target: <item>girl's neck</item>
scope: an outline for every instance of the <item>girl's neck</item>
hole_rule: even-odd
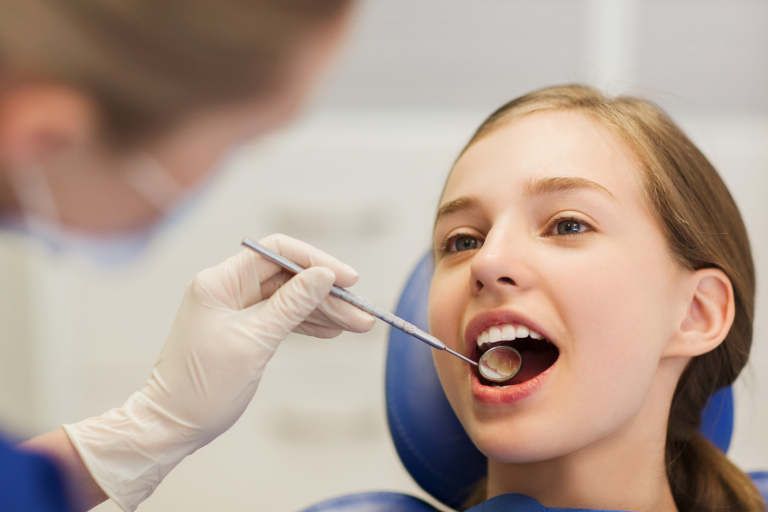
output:
[[[563,458],[528,464],[506,464],[489,461],[488,498],[513,492],[530,496],[549,507],[621,510],[642,512],[646,511],[673,512],[677,511],[667,479],[663,462],[650,460],[644,457],[640,461],[636,455],[623,461],[618,457],[613,464],[609,464],[591,454],[571,454]]]
[[[666,473],[665,450],[666,429],[671,396],[662,386],[655,385],[638,414],[617,431],[579,449],[559,457],[530,463],[505,463],[489,460],[488,477],[488,498],[510,493],[521,493],[536,499],[544,505],[550,507],[620,510],[643,512],[673,512],[677,511]]]

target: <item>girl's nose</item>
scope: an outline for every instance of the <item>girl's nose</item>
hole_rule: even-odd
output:
[[[493,236],[490,232],[483,245],[473,259],[470,268],[470,288],[474,294],[485,293],[504,293],[518,288],[524,276],[524,265],[520,258],[514,243],[508,237],[500,236]]]

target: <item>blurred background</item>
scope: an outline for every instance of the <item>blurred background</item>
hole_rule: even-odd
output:
[[[768,368],[766,284],[762,279],[768,269],[768,200],[768,3],[761,0],[525,0],[362,0],[345,53],[303,116],[276,136],[231,152],[208,189],[182,218],[170,225],[137,263],[122,269],[97,268],[72,256],[50,254],[9,234],[0,237],[0,281],[10,288],[0,296],[0,380],[0,421],[22,439],[118,406],[145,381],[167,335],[186,285],[197,272],[237,252],[243,235],[257,239],[277,231],[308,241],[354,266],[363,277],[353,291],[392,311],[410,270],[429,247],[432,220],[440,189],[453,160],[478,124],[497,106],[533,88],[573,81],[592,83],[612,93],[631,92],[657,101],[677,119],[718,168],[739,204],[751,235],[759,278],[756,333],[751,364],[736,386],[737,418],[731,457],[745,470],[768,469]],[[384,409],[383,376],[387,331],[380,323],[367,335],[345,335],[328,342],[293,335],[280,347],[246,415],[230,431],[183,462],[140,510],[294,511],[331,496],[365,490],[394,490],[424,496],[402,469],[388,436]],[[117,506],[107,502],[96,510],[117,512]]]

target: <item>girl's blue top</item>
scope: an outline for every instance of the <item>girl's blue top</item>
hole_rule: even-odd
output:
[[[0,438],[0,511],[27,512],[70,512],[66,502],[62,483],[57,470],[51,461],[41,456],[22,452],[14,449],[5,439]]]
[[[466,512],[588,512],[593,509],[559,508],[555,508],[545,507],[536,500],[530,497],[520,494],[507,494],[495,497],[467,510]],[[600,511],[603,512],[624,512],[622,511]]]

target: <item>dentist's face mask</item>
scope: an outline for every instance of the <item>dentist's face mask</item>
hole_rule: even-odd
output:
[[[190,210],[197,194],[182,187],[174,177],[150,155],[141,153],[119,174],[128,186],[160,212],[160,219],[139,229],[108,234],[96,234],[67,226],[61,222],[60,211],[48,179],[41,168],[32,168],[12,176],[11,183],[21,208],[21,217],[0,220],[0,226],[29,236],[41,242],[50,250],[57,252],[77,253],[100,265],[112,267],[129,263],[141,255],[150,244],[156,234],[175,222]]]

